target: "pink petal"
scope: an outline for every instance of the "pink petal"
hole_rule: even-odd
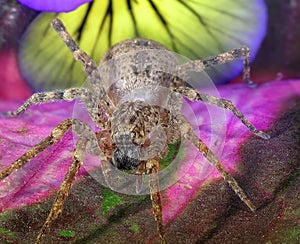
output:
[[[71,161],[73,142],[71,133],[67,133],[62,140],[37,156],[20,170],[0,182],[0,209],[4,210],[34,203],[48,196],[52,190],[58,188],[66,172]],[[0,165],[1,169],[5,168],[24,153],[31,147],[37,144],[44,138],[49,135],[53,127],[65,119],[71,117],[73,104],[71,103],[55,103],[53,104],[47,104],[33,107],[24,114],[13,118],[0,118]],[[14,110],[20,103],[4,101],[0,103],[0,111]]]
[[[281,81],[275,82],[265,83],[254,89],[250,89],[243,84],[236,84],[219,86],[218,89],[222,97],[231,100],[256,127],[260,130],[267,131],[280,113],[285,107],[285,103],[289,98],[300,97],[300,85],[299,81]],[[163,216],[164,222],[170,222],[181,213],[205,182],[220,176],[216,169],[205,179],[198,176],[203,174],[203,168],[197,166],[198,162],[194,162],[193,166],[189,169],[175,185],[166,190],[165,194],[166,200],[163,209]],[[253,136],[242,123],[229,112],[226,112],[227,119],[223,129],[227,129],[226,138],[222,154],[219,158],[222,163],[229,171],[233,171],[240,158],[239,151],[240,146],[250,137]],[[195,104],[193,109],[197,112],[197,104]],[[202,134],[200,137],[207,136]]]
[[[57,189],[65,174],[70,163],[73,144],[71,133],[67,133],[62,140],[40,154],[24,167],[21,171],[13,173],[6,181],[0,183],[0,210],[4,210],[38,202],[48,196],[53,189]],[[0,118],[0,165],[1,169],[5,168],[32,146],[48,135],[53,127],[63,120],[71,116],[73,104],[61,102],[35,106],[22,115],[14,118]],[[249,119],[259,130],[268,130],[277,116],[284,108],[284,101],[291,97],[300,96],[300,81],[282,81],[266,83],[252,90],[243,84],[224,85],[217,88],[223,98],[230,99]],[[184,161],[178,173],[182,173],[178,182],[164,192],[164,200],[163,212],[164,222],[170,222],[181,213],[204,183],[220,176],[212,166],[203,176],[203,169],[208,167],[205,162],[195,161],[189,169],[184,166],[189,163]],[[219,158],[229,171],[233,170],[240,158],[238,151],[240,147],[252,134],[230,112],[226,112],[227,120],[222,129],[227,130],[223,152]],[[1,101],[0,106],[0,111],[6,111],[16,108],[20,103]],[[192,104],[195,113],[202,115],[202,105],[197,103]],[[204,129],[199,136],[205,140],[211,136]],[[203,124],[211,122],[204,119]]]

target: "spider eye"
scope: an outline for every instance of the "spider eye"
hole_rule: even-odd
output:
[[[136,132],[135,131],[131,131],[130,134],[132,140],[136,135]]]
[[[115,133],[114,131],[113,137],[119,137],[119,133],[120,134],[117,130]]]

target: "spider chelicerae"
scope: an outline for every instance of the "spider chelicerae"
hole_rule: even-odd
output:
[[[174,143],[182,138],[191,142],[194,147],[216,168],[243,202],[254,212],[255,208],[235,179],[227,171],[215,155],[194,132],[191,125],[181,112],[183,96],[192,101],[199,101],[225,109],[229,110],[254,134],[264,139],[269,139],[269,135],[256,129],[238,109],[230,101],[200,92],[190,87],[185,81],[185,74],[191,71],[200,72],[207,68],[243,57],[244,62],[243,78],[246,83],[250,84],[249,49],[245,46],[207,59],[191,61],[180,64],[168,49],[155,41],[137,38],[121,42],[112,47],[101,60],[98,68],[94,62],[84,51],[80,50],[59,19],[53,19],[52,25],[72,53],[75,59],[83,64],[89,83],[89,87],[74,88],[34,94],[14,111],[1,113],[2,116],[16,116],[24,112],[31,106],[35,104],[64,100],[69,101],[79,99],[83,102],[90,117],[99,129],[95,131],[85,122],[75,118],[66,119],[56,126],[52,131],[50,135],[29,150],[7,168],[0,173],[0,181],[20,168],[41,152],[62,138],[68,130],[72,130],[78,137],[72,157],[72,162],[59,189],[49,214],[36,239],[36,243],[41,243],[42,238],[61,211],[65,200],[87,152],[100,158],[103,177],[113,189],[112,166],[122,170],[128,170],[141,177],[145,174],[149,175],[149,188],[153,211],[161,243],[166,243],[162,218],[162,209],[158,174],[159,170],[159,160],[168,152],[168,144]],[[130,95],[142,92],[141,96]],[[106,88],[107,80],[112,80]]]

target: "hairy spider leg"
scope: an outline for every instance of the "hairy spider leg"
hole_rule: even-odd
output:
[[[160,191],[159,182],[158,172],[159,170],[159,159],[155,158],[155,159],[148,160],[146,164],[147,173],[149,174],[149,178],[150,196],[152,204],[152,208],[157,227],[157,231],[158,231],[161,243],[161,244],[165,244],[166,243],[166,239],[165,239],[163,222],[162,217],[162,208]]]
[[[105,182],[107,186],[107,187],[113,190],[118,188],[119,184],[119,182],[117,182],[115,178],[114,181],[111,176],[114,175],[110,172],[112,172],[112,167],[114,167],[108,160],[106,156],[102,153],[104,152],[100,152],[99,159],[100,157],[101,166],[101,170],[103,174],[104,180],[105,178]]]
[[[83,64],[85,72],[92,86],[94,92],[99,95],[98,101],[103,109],[110,115],[111,115],[114,105],[108,97],[106,92],[104,88],[101,84],[101,76],[99,72],[96,64],[84,51],[80,49],[76,43],[67,31],[60,19],[56,18],[51,21],[52,26],[61,38],[72,53],[75,60]]]
[[[162,218],[162,208],[160,191],[158,174],[159,168],[159,157],[145,161],[144,161],[139,165],[136,173],[138,177],[137,180],[137,192],[142,184],[142,178],[144,174],[149,174],[149,181],[150,195],[154,217],[156,222],[158,232],[162,244],[166,243]],[[119,187],[118,183],[115,178],[112,180],[111,174],[112,164],[108,160],[104,153],[100,150],[99,155],[101,163],[101,169],[107,185],[111,189],[116,189],[116,187]],[[105,134],[101,135],[101,133],[96,133],[98,141],[105,138]],[[160,151],[161,146],[155,145],[159,147],[155,149]]]
[[[154,140],[153,136],[150,146],[141,152],[141,157],[146,158],[146,155],[152,159],[147,160],[145,164],[145,168],[140,170],[140,172],[136,172],[142,176],[143,173],[149,174],[149,179],[150,197],[152,204],[152,208],[154,217],[156,222],[158,234],[159,234],[161,244],[165,244],[166,242],[162,217],[162,207],[160,190],[158,173],[159,171],[159,160],[161,157],[168,149],[166,145],[166,139],[163,131],[156,128],[155,132],[159,133]]]
[[[4,179],[5,178],[15,171],[19,169],[24,165],[27,163],[38,154],[46,149],[61,139],[65,133],[69,130],[72,124],[72,119],[68,119],[66,120],[65,120],[59,124],[52,130],[51,134],[44,139],[35,146],[34,146],[25,153],[13,163],[5,169],[4,170],[0,172],[0,180]]]
[[[79,157],[77,153],[79,151],[84,151],[85,146],[83,146],[85,142],[82,142],[85,140],[79,140],[73,153],[72,160],[72,162],[64,179],[57,193],[51,209],[45,222],[40,230],[35,242],[35,244],[40,244],[42,240],[43,235],[48,231],[52,223],[58,216],[61,212],[65,201],[68,194],[78,172],[82,164],[82,160]]]
[[[75,60],[83,64],[84,66],[84,71],[86,72],[87,76],[89,76],[93,75],[96,70],[97,72],[97,66],[95,62],[83,51],[81,50],[73,39],[68,32],[63,24],[60,19],[56,18],[54,18],[51,23],[51,25],[53,28],[58,34],[72,53]]]
[[[33,147],[25,153],[18,159],[8,167],[0,173],[0,180],[1,180],[8,176],[13,172],[19,169],[37,155],[61,139],[66,132],[71,129],[80,137],[76,145],[76,149],[74,150],[72,163],[68,170],[64,180],[59,189],[55,200],[47,219],[42,227],[36,240],[36,243],[41,243],[41,239],[50,226],[53,220],[55,220],[61,211],[66,197],[82,163],[87,145],[90,147],[86,150],[96,155],[99,155],[99,150],[97,140],[90,127],[83,122],[79,120],[75,119],[66,119],[56,126],[51,132],[51,134],[35,146]]]
[[[159,157],[158,157],[144,161],[139,165],[136,173],[138,177],[137,180],[137,192],[139,187],[141,187],[142,182],[142,178],[144,174],[149,174],[149,180],[150,196],[152,204],[152,208],[157,227],[157,230],[162,244],[165,244],[166,242],[164,231],[162,216],[162,208],[160,191],[158,174],[159,168]],[[111,180],[111,169],[112,165],[101,151],[100,156],[102,172],[107,184],[111,189],[116,189],[114,184],[115,180]]]
[[[217,55],[203,60],[198,60],[192,61],[179,65],[178,65],[177,69],[179,73],[184,73],[188,71],[191,71],[200,72],[209,67],[211,67],[219,64],[223,64],[241,58],[243,59],[243,80],[248,86],[252,87],[256,86],[256,83],[250,80],[250,51],[248,47],[246,46],[242,46],[242,47],[220,54]]]
[[[182,115],[181,119],[182,127],[185,132],[184,137],[192,143],[198,150],[208,161],[210,163],[214,166],[215,166],[224,179],[231,187],[238,196],[252,211],[256,211],[256,207],[254,205],[246,195],[243,190],[239,185],[237,181],[228,173],[222,164],[219,160],[203,141],[197,137],[190,125]]]
[[[172,88],[173,90],[174,91],[179,93],[188,98],[189,100],[194,101],[201,101],[206,103],[212,105],[231,111],[252,133],[264,139],[270,139],[270,135],[264,132],[257,129],[256,128],[237,108],[230,100],[228,100],[210,95],[208,94],[201,93],[191,88],[187,87],[179,87],[177,88]]]
[[[33,105],[51,102],[54,102],[62,100],[67,101],[71,101],[77,99],[79,99],[84,102],[86,108],[93,121],[101,128],[105,128],[107,120],[107,116],[106,116],[105,112],[98,107],[98,97],[93,93],[89,90],[85,88],[70,88],[62,91],[60,90],[39,93],[35,93],[29,98],[19,107],[14,111],[0,112],[0,116],[9,117],[20,115]]]
[[[159,183],[159,178],[158,174],[159,170],[159,161],[160,157],[158,156],[153,158],[146,161],[144,161],[139,165],[136,173],[138,177],[137,180],[138,181],[137,184],[142,184],[142,178],[145,174],[149,175],[149,179],[150,197],[152,204],[152,209],[157,228],[158,234],[159,234],[160,242],[163,244],[167,243],[166,242],[163,223],[162,216],[162,207],[160,190]]]

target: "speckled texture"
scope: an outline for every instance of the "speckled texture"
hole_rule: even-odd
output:
[[[273,243],[297,243],[299,239],[299,205],[300,201],[299,188],[300,183],[299,176],[300,100],[299,92],[300,86],[298,81],[284,81],[265,84],[255,89],[249,89],[242,84],[238,85],[219,87],[222,97],[232,98],[234,102],[258,127],[269,131],[272,137],[268,142],[253,136],[245,128],[237,126],[237,121],[228,114],[226,141],[221,160],[227,167],[232,169],[236,166],[234,175],[258,208],[257,213],[252,213],[237,197],[224,181],[213,171],[207,181],[196,179],[197,167],[191,167],[186,175],[175,185],[163,192],[163,211],[166,228],[166,238],[171,243],[265,243],[269,240]],[[151,211],[151,204],[148,196],[131,196],[118,194],[121,198],[121,204],[112,208],[105,214],[101,213],[101,206],[103,195],[103,188],[89,176],[82,176],[80,181],[73,187],[61,217],[54,223],[50,233],[45,240],[49,242],[67,243],[72,240],[76,243],[133,243],[158,243],[155,224]],[[24,240],[33,241],[50,208],[50,201],[43,203],[4,212],[0,215],[1,228],[9,232],[0,233],[0,240]],[[71,108],[62,103],[53,105],[39,105],[19,119],[9,119],[17,123],[24,122],[26,118],[30,118],[32,113],[39,115],[43,112],[46,124],[45,134],[49,131],[54,118],[62,118],[67,115],[63,110],[67,111]],[[40,160],[46,159],[44,163],[52,161],[64,146],[70,146],[67,134],[60,144],[39,156]],[[23,128],[11,137],[13,147],[21,148],[34,138],[38,139],[37,135],[29,137],[15,136],[26,132]],[[24,199],[24,187],[9,197],[21,203]],[[56,234],[61,230],[75,230],[75,237],[60,237]],[[57,181],[56,174],[61,175],[64,168],[60,167],[58,172],[57,167],[44,179],[51,175]],[[38,122],[39,132],[43,134],[42,121],[32,119],[31,128]],[[2,125],[6,119],[0,119],[1,136],[3,141],[3,130],[9,131]],[[29,195],[37,189],[27,190],[29,199],[38,195]],[[1,111],[15,105],[1,105]],[[133,226],[138,226],[138,231],[133,231]],[[2,150],[2,161],[6,153]],[[51,158],[48,153],[55,152]],[[28,182],[26,187],[34,184]],[[271,93],[275,90],[281,92]]]
[[[298,189],[300,181],[299,175],[300,163],[300,97],[283,101],[284,106],[286,110],[279,113],[270,130],[272,137],[268,142],[252,137],[245,141],[239,150],[240,157],[238,168],[242,176],[238,177],[243,187],[250,195],[258,209],[254,214],[247,210],[229,190],[224,182],[219,181],[206,185],[197,195],[179,218],[170,225],[169,240],[178,243],[268,243],[299,243],[300,238],[299,227],[300,194]],[[181,231],[186,231],[188,235],[183,235]],[[191,242],[185,239],[191,237]]]

